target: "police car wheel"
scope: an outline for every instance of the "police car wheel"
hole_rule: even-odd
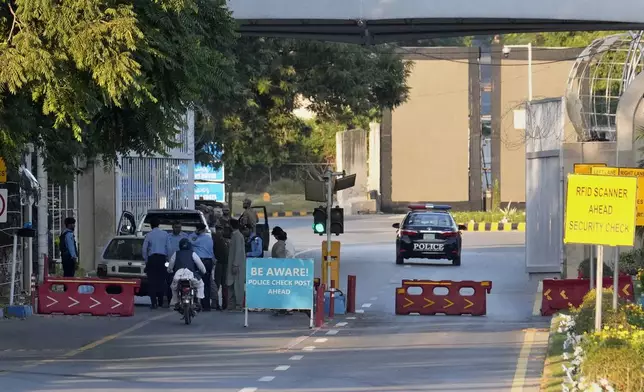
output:
[[[402,256],[398,254],[398,252],[397,251],[396,259],[396,263],[397,265],[401,265],[404,264],[404,260]]]
[[[452,265],[455,266],[460,266],[461,264],[461,257],[459,256],[455,258],[452,261]]]

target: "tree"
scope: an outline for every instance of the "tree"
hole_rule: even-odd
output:
[[[106,163],[115,162],[117,155],[132,151],[139,154],[161,153],[169,146],[174,146],[177,128],[183,125],[186,110],[206,97],[211,100],[226,100],[234,88],[234,22],[223,0],[135,0],[125,3],[106,0],[70,0],[60,1],[0,0],[0,155],[15,161],[25,143],[32,142],[44,148],[47,169],[54,177],[75,171],[74,157],[92,158],[99,157]]]
[[[295,116],[293,111],[306,103],[322,123],[351,125],[355,118],[378,118],[381,107],[395,108],[406,100],[409,90],[406,81],[412,65],[406,62],[389,46],[366,48],[353,45],[306,41],[241,37],[235,51],[238,55],[237,76],[238,85],[233,99],[225,102],[209,101],[201,109],[196,149],[198,162],[214,166],[225,163],[230,191],[256,170],[263,170],[267,167],[277,167],[292,159],[302,158],[303,143],[310,142],[312,127]],[[203,149],[212,144],[223,151],[221,163]],[[328,133],[316,140],[328,139]]]

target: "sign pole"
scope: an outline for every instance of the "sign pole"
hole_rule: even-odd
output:
[[[245,300],[244,312],[244,326],[245,328],[248,327],[248,309],[247,294],[246,283],[244,286],[244,296]]]
[[[334,174],[329,170],[327,180],[327,210],[326,229],[327,253],[326,258],[327,278],[327,282],[325,282],[330,289],[331,285],[331,270],[332,272],[331,263],[331,251],[332,247],[331,240],[331,213],[333,201],[333,183],[332,179]]]
[[[590,277],[589,275],[590,285],[590,289],[588,290],[592,290],[594,288],[595,278],[595,264],[594,255],[595,251],[594,246],[591,245],[590,248],[589,271]]]
[[[617,310],[618,299],[619,277],[619,247],[616,245],[615,250],[616,258],[614,263],[613,280],[613,289],[612,306],[613,310]]]
[[[596,286],[596,297],[595,320],[595,331],[597,332],[601,331],[602,319],[602,313],[603,291],[603,258],[604,250],[603,245],[597,245],[597,249]]]

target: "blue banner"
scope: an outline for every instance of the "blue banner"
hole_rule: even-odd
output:
[[[253,258],[248,258],[246,264],[246,306],[251,309],[313,309],[314,284],[314,259],[305,259]]]
[[[223,182],[225,178],[224,168],[223,164],[219,169],[216,170],[209,166],[203,166],[197,163],[194,167],[194,179],[204,181]]]
[[[202,183],[196,182],[194,190],[195,196],[195,200],[212,200],[221,202],[225,201],[225,183]]]

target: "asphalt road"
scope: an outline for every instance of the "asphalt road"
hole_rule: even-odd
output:
[[[529,282],[524,271],[523,233],[465,233],[462,266],[454,267],[445,262],[395,265],[392,224],[400,217],[370,216],[346,221],[345,235],[337,238],[342,241],[341,270],[344,289],[347,274],[357,275],[359,314],[337,317],[319,330],[308,330],[308,318],[301,314],[277,317],[261,313],[251,313],[249,328],[243,328],[243,314],[213,312],[199,315],[191,326],[182,325],[175,314],[166,310],[153,311],[139,306],[133,318],[52,317],[36,316],[24,321],[0,320],[0,370],[0,383],[3,391],[124,391],[231,391],[253,392],[276,391],[300,392],[451,391],[536,391],[547,340],[547,320],[531,315],[537,283]],[[488,301],[488,314],[484,317],[456,316],[394,316],[394,292],[402,279],[492,280],[493,286]],[[271,226],[279,225],[285,229],[303,257],[314,257],[318,265],[321,238],[312,234],[310,217],[300,218],[271,218]]]

